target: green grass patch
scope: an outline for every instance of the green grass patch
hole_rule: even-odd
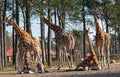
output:
[[[14,69],[16,68],[12,66],[8,66],[10,67],[7,67],[2,70],[0,70],[0,72],[7,72],[14,71],[18,71]]]

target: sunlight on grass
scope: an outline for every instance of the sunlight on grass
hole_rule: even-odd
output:
[[[4,70],[0,70],[0,72],[7,72],[14,71],[18,71],[14,69],[16,68],[12,66],[8,66],[10,67],[6,67]]]

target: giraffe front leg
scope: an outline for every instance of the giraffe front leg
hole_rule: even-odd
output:
[[[70,53],[70,56],[71,68],[74,68],[74,64],[73,57],[74,53],[73,55],[74,51],[74,49],[72,49]]]
[[[108,69],[111,69],[110,62],[110,56],[109,45],[105,46],[107,47],[106,56],[107,60],[106,58],[107,61]]]
[[[61,58],[62,54],[60,50],[57,52],[59,52],[59,56],[58,59],[59,57],[58,69],[59,71],[62,67],[62,56]]]
[[[98,60],[100,67],[101,65],[101,55],[100,50],[100,46],[97,46],[98,56]]]
[[[23,60],[23,55],[24,53],[23,52],[19,52],[18,57],[18,74],[22,74],[22,70]]]
[[[40,64],[41,73],[44,73],[45,71],[45,70],[44,66],[42,62],[42,58],[40,56],[40,52],[38,50],[37,54],[37,58],[39,59],[37,59],[39,64]]]

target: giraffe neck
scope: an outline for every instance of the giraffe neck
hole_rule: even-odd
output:
[[[52,23],[48,20],[46,19],[44,19],[44,21],[55,33],[60,32],[64,31],[63,30],[60,26],[57,25]]]
[[[94,49],[92,43],[91,39],[90,38],[89,34],[87,34],[87,39],[89,46],[90,53],[91,55],[95,55]]]
[[[12,26],[13,26],[15,31],[18,38],[18,39],[23,37],[24,39],[24,33],[22,32],[26,32],[24,30],[19,27],[21,26],[18,26],[16,22],[13,22]]]
[[[94,12],[94,19],[96,26],[96,33],[98,33],[102,31],[102,29],[99,24],[98,21],[96,14]]]
[[[96,65],[98,66],[98,60],[93,47],[92,42],[90,38],[89,34],[87,34],[87,41],[88,39],[90,53],[93,58],[93,60],[94,60]]]

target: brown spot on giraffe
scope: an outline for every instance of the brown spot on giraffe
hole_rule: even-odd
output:
[[[6,16],[6,21],[8,25],[12,25],[14,27],[17,37],[17,38],[19,41],[18,48],[19,46],[18,60],[18,73],[21,73],[22,71],[22,67],[24,54],[25,52],[29,52],[33,51],[37,53],[36,56],[37,54],[37,59],[35,59],[39,62],[37,63],[40,63],[41,71],[44,72],[46,72],[44,70],[44,66],[42,62],[42,57],[40,55],[40,43],[38,39],[34,37],[33,37],[28,33],[21,28],[20,29],[20,25],[19,27],[14,20],[10,18],[10,16],[8,16],[7,18]]]
[[[66,57],[69,62],[69,68],[72,68],[73,66],[73,55],[74,51],[72,50],[74,50],[75,40],[72,34],[69,33],[64,30],[64,29],[57,25],[52,23],[53,22],[48,21],[45,17],[42,16],[41,18],[44,23],[45,23],[54,31],[55,35],[56,42],[57,46],[60,51],[61,54],[62,48],[63,50],[66,55]],[[59,58],[59,64],[58,71],[61,67],[61,61],[62,63],[61,58],[60,58]],[[70,55],[70,60],[68,57],[67,53],[71,54]],[[60,53],[59,55],[59,57],[60,57]]]
[[[108,33],[104,32],[104,31],[100,26],[97,18],[97,14],[100,13],[101,15],[101,11],[97,6],[94,11],[94,19],[96,27],[96,34],[95,39],[98,53],[99,60],[98,58],[99,62],[99,65],[100,63],[103,70],[105,63],[105,56],[107,59],[106,58],[107,63],[109,69],[110,67],[110,50],[109,52],[110,48],[110,38]],[[106,53],[105,51],[104,47],[105,48],[106,46]]]

